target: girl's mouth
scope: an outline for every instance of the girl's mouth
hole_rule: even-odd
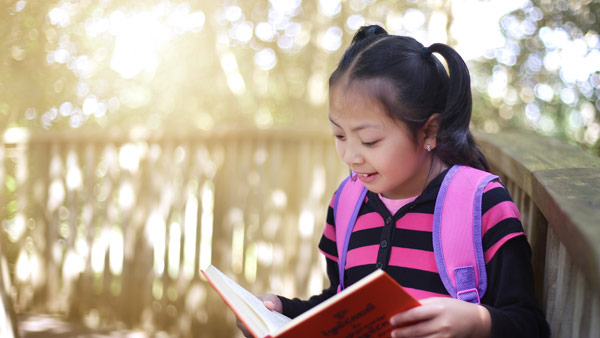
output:
[[[361,174],[357,174],[357,177],[364,183],[370,183],[375,179],[376,173],[359,173]]]

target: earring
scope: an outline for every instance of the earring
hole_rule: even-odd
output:
[[[431,150],[431,145],[429,144],[426,145],[426,149],[429,153]]]

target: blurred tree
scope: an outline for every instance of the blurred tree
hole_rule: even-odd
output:
[[[600,117],[597,112],[600,108],[600,15],[600,0],[561,0],[557,1],[539,0],[526,3],[523,7],[504,16],[500,22],[503,33],[506,38],[504,47],[496,50],[472,65],[474,77],[476,124],[484,130],[494,130],[501,126],[512,125],[530,128],[538,132],[557,136],[588,149],[600,156]]]
[[[327,78],[355,30],[364,23],[377,22],[398,27],[391,32],[423,35],[431,8],[416,1],[386,1],[364,0],[303,2],[299,0],[279,1],[237,1],[171,2],[162,0],[134,1],[49,1],[42,4],[8,0],[4,2],[5,7],[0,28],[5,36],[0,73],[0,114],[6,116],[1,127],[20,126],[33,129],[88,128],[106,127],[185,128],[209,129],[217,125],[231,126],[251,125],[263,128],[300,122],[306,126],[327,128],[324,118],[327,98]],[[401,24],[403,14],[410,9],[417,22],[408,27]]]
[[[471,55],[462,42],[469,37],[472,44],[482,44],[486,38],[476,34],[472,21],[500,2],[469,0],[321,0],[317,1],[271,0],[168,1],[164,0],[127,1],[56,0],[31,3],[24,0],[4,0],[2,4],[0,32],[4,35],[0,65],[0,128],[18,126],[34,129],[87,128],[131,128],[139,126],[152,130],[165,129],[255,126],[262,128],[296,124],[326,129],[327,78],[356,30],[363,24],[381,23],[390,33],[412,35],[425,44],[443,41],[455,46],[467,59],[473,75],[474,109],[473,126],[492,132],[506,125],[524,126],[546,134],[558,135],[599,153],[600,124],[597,115],[600,86],[599,0],[520,1],[502,2],[502,9],[519,7],[500,19],[503,46],[490,48],[482,55]]]

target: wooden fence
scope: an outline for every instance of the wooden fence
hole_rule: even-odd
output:
[[[322,290],[324,274],[316,248],[329,200],[336,184],[345,173],[335,152],[332,135],[320,132],[238,131],[219,133],[178,133],[158,135],[124,135],[57,133],[16,137],[5,143],[0,182],[7,181],[7,188],[1,197],[3,226],[1,245],[11,270],[11,286],[7,292],[17,313],[32,311],[58,313],[97,328],[121,324],[140,328],[148,332],[164,331],[179,337],[239,337],[232,315],[199,274],[199,268],[212,263],[257,293],[275,290],[290,295],[306,296]]]
[[[0,192],[1,215],[0,255],[9,274],[0,280],[0,296],[4,296],[5,311],[57,313],[95,328],[136,327],[150,333],[164,332],[177,337],[239,337],[233,316],[199,274],[199,268],[212,262],[255,293],[274,291],[289,296],[306,296],[320,291],[325,284],[323,261],[316,250],[331,193],[347,171],[336,156],[331,134],[317,131],[232,131],[159,134],[52,133],[39,135],[6,134],[1,152],[0,182],[6,182]],[[600,225],[600,160],[559,142],[520,131],[494,135],[478,134],[477,138],[496,172],[500,174],[518,205],[533,249],[537,291],[556,337],[600,337]]]
[[[527,132],[504,132],[494,135],[478,134],[477,139],[493,168],[502,177],[521,213],[523,223],[533,250],[534,275],[538,296],[550,325],[553,337],[600,337],[600,159],[556,140]]]

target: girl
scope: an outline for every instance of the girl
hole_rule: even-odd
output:
[[[548,325],[533,295],[529,245],[524,235],[519,215],[506,189],[498,182],[489,183],[484,193],[482,204],[482,238],[488,282],[487,290],[479,305],[450,298],[438,273],[432,247],[432,223],[434,206],[441,183],[451,165],[459,164],[489,171],[487,161],[477,148],[469,129],[471,110],[470,77],[465,63],[453,49],[443,43],[425,47],[411,37],[388,35],[383,28],[376,25],[360,28],[329,80],[330,108],[329,117],[339,156],[361,180],[368,190],[349,241],[344,284],[348,286],[381,267],[419,300],[423,305],[391,316],[392,337],[549,337]],[[307,300],[289,299],[271,294],[262,296],[266,306],[293,318],[335,294],[339,283],[333,209],[334,196],[329,208],[326,227],[319,246],[326,258],[330,287]],[[439,53],[446,61],[449,73],[432,53]]]

